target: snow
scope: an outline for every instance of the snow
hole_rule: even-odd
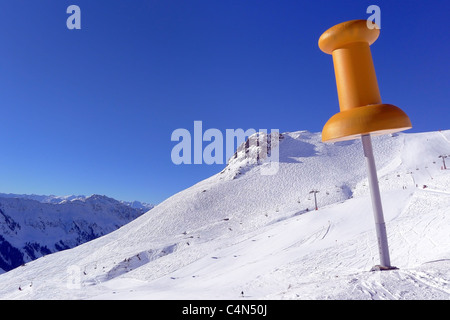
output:
[[[279,142],[279,172],[274,175],[262,175],[261,170],[267,163],[266,159],[245,158],[245,151],[237,154],[223,171],[171,197],[148,212],[114,232],[71,249],[48,255],[0,275],[0,298],[5,299],[446,299],[450,299],[450,170],[441,170],[442,160],[437,157],[441,154],[450,154],[450,131],[388,135],[373,138],[392,264],[399,269],[372,273],[371,268],[378,263],[378,251],[363,155],[360,141],[326,144],[320,143],[320,133],[300,132],[282,133]],[[317,195],[319,210],[314,210],[314,197],[308,193],[313,189],[320,190]]]

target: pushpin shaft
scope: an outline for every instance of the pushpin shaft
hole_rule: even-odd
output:
[[[376,168],[370,134],[368,134],[361,137],[368,175],[374,218],[377,237],[380,260],[380,265],[384,267],[391,267],[387,236],[386,228],[384,219],[381,199]]]

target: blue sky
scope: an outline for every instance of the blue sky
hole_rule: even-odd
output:
[[[179,127],[192,131],[195,119],[203,121],[203,129],[216,128],[225,133],[225,129],[277,129],[281,132],[303,130],[319,132],[326,121],[339,110],[331,56],[322,53],[317,46],[318,37],[328,28],[346,20],[367,18],[366,8],[373,3],[381,8],[381,35],[371,48],[383,102],[397,105],[409,115],[414,127],[410,132],[418,132],[449,129],[449,30],[447,21],[450,5],[448,1],[340,1],[260,0],[114,0],[104,1],[70,0],[5,0],[0,3],[0,98],[1,107],[0,144],[0,193],[71,194],[103,194],[122,200],[136,200],[157,203],[221,170],[225,165],[174,165],[170,156],[175,143],[171,141],[171,133]],[[81,7],[81,30],[68,30],[66,9],[71,3]]]

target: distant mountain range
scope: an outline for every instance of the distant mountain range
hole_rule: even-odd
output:
[[[25,263],[51,253],[71,248],[111,232],[117,229],[151,209],[154,205],[138,202],[126,202],[99,195],[85,196],[59,196],[4,194],[0,194],[0,273],[11,270]]]

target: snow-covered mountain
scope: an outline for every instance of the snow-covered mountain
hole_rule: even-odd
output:
[[[84,201],[84,202],[89,198],[91,201],[93,196],[95,198],[100,198],[103,196],[95,195],[88,196],[82,195],[74,195],[62,196],[48,195],[22,194],[4,193],[0,193],[0,198],[19,198],[26,199],[35,200],[42,203],[59,204],[70,202],[75,200]],[[148,203],[137,201],[131,201],[115,200],[123,204],[129,206],[136,209],[141,209],[146,212],[154,207],[154,205]]]
[[[103,196],[97,195],[87,196],[68,196],[64,197],[32,195],[0,194],[0,273],[10,270],[30,261],[51,253],[71,248],[113,231],[136,218],[152,208],[148,205],[139,203],[127,203]]]
[[[439,155],[450,154],[450,131],[388,135],[374,138],[373,143],[377,164],[392,263],[398,270],[375,272],[368,271],[379,262],[372,210],[361,143],[357,140],[323,145],[319,133],[300,131],[282,134],[278,137],[279,157],[279,171],[273,175],[262,175],[261,171],[270,164],[265,157],[256,158],[242,146],[221,172],[171,197],[118,230],[74,248],[45,256],[0,276],[0,298],[9,299],[304,299],[450,299],[450,170],[442,170],[443,162]],[[314,210],[314,197],[309,193],[316,189],[319,210]],[[253,148],[260,148],[263,144],[252,144]]]

